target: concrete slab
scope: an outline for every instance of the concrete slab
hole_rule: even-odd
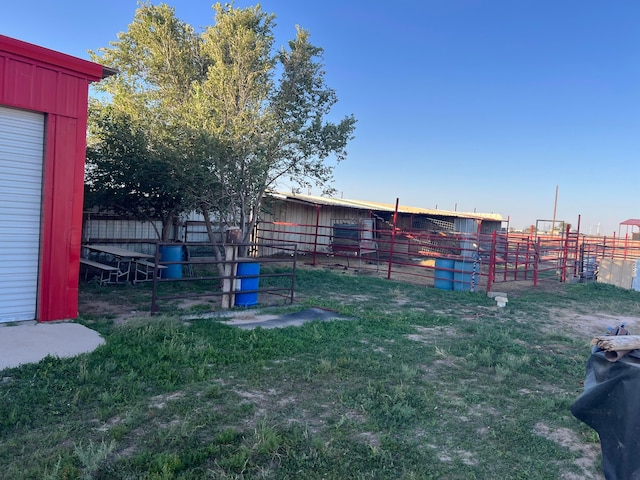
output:
[[[40,323],[30,322],[17,325],[0,325],[0,370],[14,367],[28,363],[37,363],[48,355],[64,358],[90,352],[99,346],[105,343],[104,339],[96,332],[80,324],[67,322],[53,323]]]
[[[243,319],[234,319],[225,323],[244,329],[250,330],[259,327],[267,329],[276,328],[282,328],[290,326],[299,326],[305,323],[315,321],[346,320],[350,320],[350,318],[339,315],[338,313],[330,310],[315,307],[300,311],[275,317],[268,315],[263,316],[257,315],[253,320]]]
[[[343,316],[332,310],[317,307],[313,307],[301,311],[283,315],[266,314],[256,310],[216,313],[209,315],[203,315],[190,317],[194,319],[211,318],[216,318],[228,325],[248,330],[259,327],[267,329],[276,328],[282,328],[290,326],[299,326],[305,323],[315,321],[346,320],[353,320],[353,318]]]

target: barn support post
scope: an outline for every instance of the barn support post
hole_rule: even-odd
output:
[[[318,240],[319,230],[320,212],[321,206],[318,204],[315,205],[316,213],[315,233],[314,236],[314,244],[313,255],[312,266],[316,266],[316,260]]]
[[[395,237],[397,225],[397,221],[399,204],[399,198],[396,198],[395,208],[393,218],[393,225],[392,230],[390,247],[388,268],[387,279],[391,278],[392,263],[393,259],[393,254],[395,241]]]

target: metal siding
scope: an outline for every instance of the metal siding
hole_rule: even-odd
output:
[[[42,251],[39,282],[40,288],[38,320],[59,320],[77,316],[78,293],[78,276],[82,219],[83,177],[84,166],[88,87],[90,82],[100,80],[104,67],[94,63],[0,35],[0,105],[15,107],[48,113],[46,129],[46,143],[44,164],[43,199],[41,241]]]
[[[31,87],[33,82],[32,77],[33,66],[29,63],[11,58],[9,58],[7,64],[6,81],[4,87],[3,103],[20,108],[30,109],[32,104],[31,91]]]
[[[99,81],[103,75],[104,67],[96,63],[62,53],[6,36],[0,34],[0,54],[7,52],[14,56],[28,59],[29,63],[52,66],[58,71],[72,73],[79,78],[87,79],[89,81]]]
[[[0,104],[20,108],[81,118],[86,115],[88,88],[89,83],[100,79],[102,69],[100,65],[31,45],[0,35],[0,65],[3,71],[0,77]],[[5,45],[14,46],[14,42],[19,43],[21,48],[17,48],[19,54],[12,52]],[[33,54],[38,60],[24,55],[29,53]],[[64,60],[63,66],[54,62]]]
[[[31,108],[34,110],[43,111],[51,110],[52,99],[56,99],[58,83],[58,72],[52,69],[37,66],[35,71],[38,82],[34,85]]]
[[[61,116],[49,116],[47,127],[47,152],[44,179],[44,217],[42,237],[41,316],[42,321],[76,317],[77,313],[77,299],[82,210],[82,174],[78,185],[78,167],[82,171],[83,162],[78,162],[79,152],[77,142],[80,131],[84,132],[84,128],[79,128],[77,119]]]
[[[78,93],[81,87],[81,83],[79,79],[73,76],[65,74],[60,74],[59,83],[56,98],[57,102],[56,111],[63,115],[75,116],[78,109]],[[88,88],[88,85],[84,88]]]
[[[0,230],[2,234],[0,238],[0,322],[27,320],[36,319],[40,234],[43,156],[44,140],[44,115],[0,107]]]

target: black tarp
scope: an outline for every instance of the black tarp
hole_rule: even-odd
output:
[[[603,472],[607,480],[640,480],[640,351],[636,350],[614,362],[607,360],[602,350],[595,350],[587,362],[584,390],[571,407],[571,411],[574,416],[594,429],[600,438]]]

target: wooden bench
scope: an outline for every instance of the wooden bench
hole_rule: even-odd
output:
[[[118,267],[116,267],[84,258],[80,259],[81,266],[84,265],[85,275],[85,280],[88,280],[89,271],[92,270],[99,272],[99,276],[95,274],[94,278],[97,278],[99,283],[103,285],[105,284],[116,283],[123,274]]]
[[[136,283],[144,281],[149,281],[153,280],[156,269],[157,271],[168,268],[166,265],[162,265],[153,263],[145,260],[134,260],[134,274],[133,283]]]

